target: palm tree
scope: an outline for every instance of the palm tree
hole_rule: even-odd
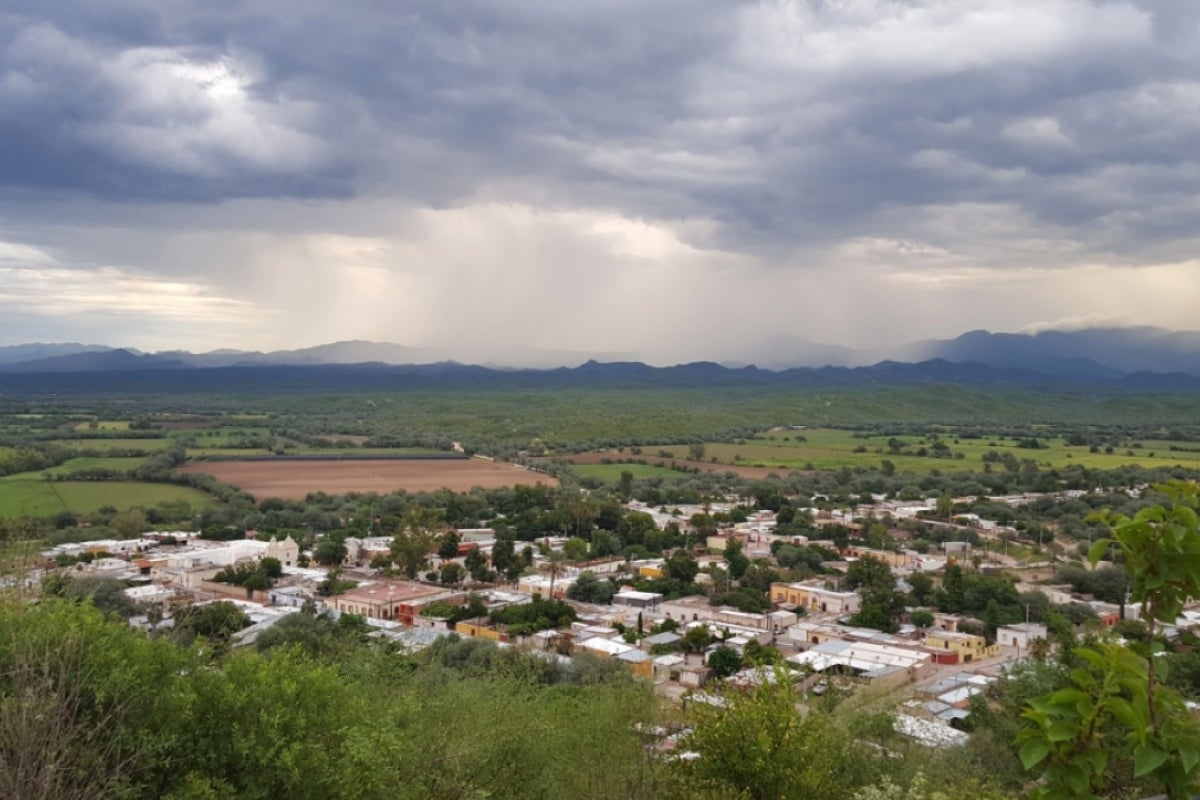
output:
[[[550,600],[555,599],[554,590],[555,579],[565,571],[566,554],[560,551],[550,551],[547,556],[547,567],[551,578],[550,591]]]

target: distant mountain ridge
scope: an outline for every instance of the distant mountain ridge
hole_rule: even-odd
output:
[[[81,344],[26,344],[0,348],[0,375],[100,372],[178,371],[242,368],[314,367],[355,365],[380,369],[429,365],[422,374],[486,374],[504,372],[560,379],[566,374],[595,379],[697,383],[735,380],[776,384],[799,380],[849,382],[943,380],[977,383],[1013,383],[1025,385],[1039,382],[1126,385],[1186,388],[1200,381],[1200,332],[1181,332],[1145,326],[1128,328],[1096,328],[1073,331],[1048,330],[1035,333],[993,333],[981,330],[967,332],[953,339],[916,342],[896,347],[889,353],[818,344],[794,337],[776,337],[721,363],[703,361],[655,368],[633,358],[591,359],[575,367],[490,364],[470,368],[451,360],[446,352],[381,342],[347,341],[294,350],[269,352],[222,350],[196,354],[185,351],[143,353],[133,349]],[[521,351],[551,363],[569,358],[570,352],[527,348]]]

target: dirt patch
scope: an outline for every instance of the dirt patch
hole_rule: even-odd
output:
[[[475,487],[494,488],[536,484],[557,485],[557,480],[547,475],[512,465],[481,459],[438,460],[432,459],[407,460],[332,460],[228,461],[194,462],[182,466],[180,471],[209,474],[223,482],[238,486],[260,500],[269,497],[302,501],[312,491],[335,495],[357,492],[431,491],[444,488],[456,491],[465,491]]]
[[[754,479],[762,479],[773,475],[783,478],[793,471],[806,472],[802,470],[794,470],[778,467],[773,468],[732,465],[682,459],[674,459],[643,455],[639,456],[610,452],[591,452],[560,457],[573,463],[582,465],[593,464],[630,462],[656,466],[670,467],[672,463],[676,465],[704,471],[721,473],[732,472],[743,477]]]

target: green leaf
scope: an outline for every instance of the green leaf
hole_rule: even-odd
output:
[[[1076,685],[1092,689],[1096,689],[1097,682],[1093,676],[1088,671],[1077,668],[1070,672],[1070,676],[1072,680]],[[1089,696],[1085,694],[1085,699]]]
[[[1077,723],[1067,720],[1059,720],[1050,725],[1047,732],[1047,737],[1050,742],[1057,742],[1070,740],[1076,736],[1079,729]]]
[[[1130,728],[1137,729],[1144,727],[1144,721],[1130,703],[1123,698],[1115,697],[1108,700],[1108,707],[1113,716],[1123,724]]]
[[[1086,693],[1077,689],[1071,688],[1065,688],[1054,693],[1051,697],[1052,703],[1057,706],[1062,706],[1073,707],[1078,703],[1082,701],[1090,701],[1091,697]],[[1092,676],[1081,670],[1076,670],[1089,678]],[[1072,679],[1076,678],[1075,672],[1072,672]]]
[[[1140,777],[1155,770],[1163,764],[1168,758],[1168,753],[1151,744],[1138,745],[1134,750],[1134,777]]]
[[[1110,546],[1114,544],[1114,540],[1107,538],[1095,541],[1089,549],[1088,556],[1090,562],[1094,565],[1100,561]]]
[[[1194,747],[1186,745],[1181,745],[1177,748],[1180,755],[1182,765],[1185,771],[1190,774],[1200,761],[1200,752]]]
[[[1072,763],[1067,765],[1065,771],[1066,783],[1078,796],[1083,794],[1089,789],[1088,773],[1080,763]]]
[[[1039,738],[1028,741],[1020,750],[1019,757],[1025,769],[1030,769],[1042,761],[1050,753],[1050,745],[1048,741]]]

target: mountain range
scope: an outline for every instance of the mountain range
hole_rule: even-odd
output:
[[[196,354],[185,351],[146,353],[134,349],[82,344],[24,344],[0,348],[0,374],[16,375],[164,371],[181,372],[254,368],[359,367],[355,372],[398,370],[408,375],[477,376],[498,372],[562,381],[565,374],[623,380],[710,381],[837,383],[934,381],[1013,384],[1060,383],[1101,383],[1166,388],[1200,388],[1200,332],[1181,332],[1152,327],[1109,327],[1070,331],[1050,330],[1033,333],[967,332],[953,339],[914,342],[885,351],[858,350],[788,337],[771,339],[721,363],[705,362],[657,368],[609,354],[566,370],[572,353],[529,350],[514,364],[464,366],[431,349],[377,342],[348,341],[294,350],[267,352],[221,350]]]

